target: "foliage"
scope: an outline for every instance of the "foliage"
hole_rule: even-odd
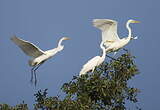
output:
[[[131,102],[136,104],[138,102],[137,95],[140,91],[136,88],[128,85],[128,81],[133,78],[133,77],[139,73],[134,61],[134,57],[130,55],[127,50],[127,52],[116,59],[112,59],[109,61],[104,63],[98,67],[97,67],[93,73],[88,72],[88,74],[80,76],[73,76],[73,78],[70,82],[66,83],[64,83],[61,89],[65,94],[66,95],[62,98],[58,97],[60,96],[52,97],[48,97],[47,94],[47,88],[43,91],[38,91],[35,95],[36,101],[35,99],[34,109],[37,110],[90,110],[123,110],[127,109],[126,104],[126,102]],[[4,108],[1,110],[28,110],[27,106],[23,103],[24,104],[17,105],[15,109],[12,107],[11,109],[9,105],[3,104],[0,107],[0,108]],[[18,107],[25,107],[25,109],[18,109]],[[132,109],[137,109],[141,110],[140,109],[136,107]]]
[[[0,104],[0,110],[28,110],[27,104],[24,103],[24,100],[21,104],[17,104],[17,105],[13,107],[8,105],[9,104]]]
[[[127,52],[127,53],[121,55],[119,58],[110,60],[109,64],[106,62],[101,65],[95,69],[94,73],[89,73],[80,77],[81,76],[74,76],[72,80],[70,82],[63,84],[62,88],[61,88],[65,95],[64,99],[60,99],[59,97],[52,97],[46,98],[48,97],[43,98],[43,102],[35,104],[37,108],[43,108],[51,110],[122,110],[127,109],[125,104],[127,100],[134,103],[138,102],[137,98],[137,94],[139,91],[137,88],[131,87],[128,85],[127,81],[131,79],[137,74],[138,74],[138,70],[135,64],[134,63],[134,57],[132,56]],[[42,95],[37,95],[40,96]]]

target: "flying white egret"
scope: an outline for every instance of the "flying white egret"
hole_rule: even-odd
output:
[[[35,86],[37,82],[36,75],[36,71],[39,67],[42,64],[47,60],[52,57],[57,53],[61,51],[62,49],[63,51],[64,46],[62,45],[62,41],[65,40],[69,40],[69,38],[67,37],[63,37],[59,40],[58,45],[56,48],[50,50],[44,51],[42,50],[32,43],[31,43],[28,41],[23,40],[15,36],[11,38],[12,41],[21,48],[22,51],[27,55],[33,57],[29,60],[28,64],[29,62],[29,66],[34,67],[31,70],[31,81],[33,84],[33,75],[34,73],[35,81]]]
[[[93,26],[94,26],[102,31],[102,43],[103,41],[106,48],[106,52],[108,53],[113,52],[115,52],[122,48],[126,45],[128,44],[131,39],[137,39],[137,37],[132,37],[131,28],[129,26],[130,23],[139,23],[139,21],[131,20],[133,19],[128,20],[126,24],[126,28],[128,29],[128,37],[127,37],[120,39],[117,33],[117,22],[113,20],[107,19],[94,19],[93,22]]]
[[[102,56],[96,56],[90,60],[84,65],[83,66],[81,70],[79,75],[81,75],[85,74],[90,71],[92,70],[92,73],[94,71],[95,67],[100,66],[98,65],[102,64],[105,59],[106,55],[105,48],[103,45],[105,43],[101,42],[100,46],[102,50],[103,51]]]

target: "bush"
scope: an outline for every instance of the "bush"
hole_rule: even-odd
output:
[[[138,103],[137,95],[140,91],[136,88],[129,85],[128,84],[128,80],[132,79],[133,77],[139,73],[139,72],[135,64],[134,59],[135,57],[132,56],[127,52],[116,59],[112,59],[108,62],[110,63],[105,62],[98,67],[97,67],[93,73],[89,73],[85,75],[79,76],[73,76],[73,78],[70,82],[66,83],[64,83],[61,89],[64,93],[66,97],[62,98],[58,96],[52,97],[48,97],[47,94],[47,89],[43,90],[45,91],[39,90],[35,95],[35,100],[34,109],[37,110],[123,110],[127,109],[126,104],[126,102],[130,102],[134,104]],[[14,107],[12,107],[6,104],[0,104],[0,110],[28,110],[27,104],[22,103],[22,104],[17,105]],[[138,107],[132,108],[142,110]]]
[[[79,76],[73,76],[73,78],[70,82],[63,84],[62,89],[66,96],[62,99],[58,97],[47,97],[46,90],[44,92],[40,91],[36,94],[37,99],[37,103],[35,105],[35,109],[42,108],[46,110],[123,110],[127,109],[125,103],[128,101],[134,103],[138,102],[137,97],[136,97],[139,91],[137,88],[129,86],[127,82],[128,80],[132,79],[135,75],[139,73],[137,68],[134,62],[134,57],[132,56],[127,52],[116,59],[112,59],[109,63],[106,62],[101,65],[95,69],[94,73],[89,73],[85,75]]]

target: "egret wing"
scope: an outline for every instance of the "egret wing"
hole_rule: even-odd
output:
[[[102,41],[106,43],[103,44],[107,44],[108,41],[108,45],[109,44],[118,40],[119,40],[119,38],[117,34],[117,21],[112,20],[108,19],[94,19],[93,22],[93,26],[94,26],[102,31]]]
[[[80,75],[85,74],[87,74],[85,73],[91,70],[96,67],[99,60],[99,56],[97,56],[95,57],[90,60],[84,65],[83,66],[80,72]]]
[[[11,38],[12,41],[21,48],[22,51],[27,55],[35,58],[45,53],[43,52],[45,51],[43,51],[39,48],[33,44],[27,41],[21,39],[15,36]]]
[[[90,60],[84,65],[83,64],[83,68],[92,67],[97,66],[97,62],[98,62],[100,57],[98,56],[96,56]]]

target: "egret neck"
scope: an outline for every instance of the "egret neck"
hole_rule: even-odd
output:
[[[126,27],[128,30],[128,37],[127,38],[129,42],[131,38],[131,28],[129,26],[130,22],[129,21],[126,23]]]
[[[60,39],[58,43],[57,50],[59,51],[63,50],[64,46],[62,45],[62,41],[65,39]]]
[[[104,61],[106,54],[105,46],[104,48],[103,43],[103,41],[100,45],[101,49],[102,49],[103,53],[101,57]]]

